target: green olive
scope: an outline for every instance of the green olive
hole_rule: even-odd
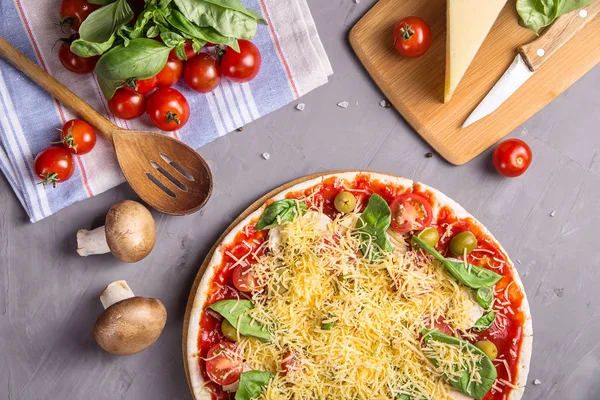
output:
[[[224,336],[229,340],[234,341],[238,341],[239,337],[237,330],[234,326],[225,319],[222,322],[221,326],[221,330]]]
[[[436,246],[439,240],[439,235],[438,230],[432,227],[429,227],[415,234],[417,237],[432,247]],[[413,248],[419,248],[419,246],[415,241],[411,239],[411,244]]]
[[[352,193],[348,192],[341,192],[334,198],[334,205],[337,211],[344,213],[348,213],[352,212],[355,208],[356,204],[356,198]]]
[[[490,341],[484,340],[475,343],[474,345],[478,348],[483,352],[492,360],[496,359],[498,352],[496,345]]]
[[[474,234],[468,231],[465,231],[458,234],[451,240],[450,245],[450,250],[454,255],[459,256],[463,256],[466,249],[466,253],[469,254],[475,249],[478,243],[476,238]]]

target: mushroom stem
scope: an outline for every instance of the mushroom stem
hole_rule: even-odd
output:
[[[120,280],[111,283],[105,288],[100,297],[100,300],[105,310],[106,309],[116,303],[129,298],[135,297],[133,292],[130,288],[125,280]]]
[[[105,231],[105,226],[103,226],[90,231],[81,228],[77,233],[77,251],[80,256],[84,256],[109,253],[110,251],[107,243]]]

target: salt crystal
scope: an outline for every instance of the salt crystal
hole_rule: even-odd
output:
[[[266,152],[264,153],[262,153],[261,157],[266,160],[269,160],[270,158],[270,154]]]
[[[380,106],[384,108],[386,107],[387,103],[388,102],[384,99],[385,100],[381,100],[379,103]]]
[[[359,4],[360,2],[360,0],[354,0],[354,3]]]
[[[556,215],[556,211],[552,211],[550,214],[551,217],[554,217]]]
[[[540,385],[542,383],[539,379],[535,379],[533,382],[534,385]]]
[[[300,111],[304,111],[304,110],[306,106],[304,103],[299,103],[296,107],[296,109]]]
[[[520,264],[522,264],[521,260],[518,259],[517,262]]]
[[[343,108],[348,108],[349,104],[347,101],[342,101],[344,102],[339,102],[337,105],[338,107]]]

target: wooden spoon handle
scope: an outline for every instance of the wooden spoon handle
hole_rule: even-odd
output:
[[[98,129],[106,138],[112,142],[113,133],[120,129],[103,116],[68,89],[57,80],[42,69],[10,44],[4,38],[0,37],[0,57],[5,59],[43,88],[72,111],[79,116]]]
[[[559,17],[551,26],[547,28],[540,37],[532,42],[520,47],[519,52],[528,66],[533,72],[538,69],[557,51],[573,37],[578,32],[582,29],[597,16],[600,11],[600,0],[596,0],[595,2],[581,9]]]

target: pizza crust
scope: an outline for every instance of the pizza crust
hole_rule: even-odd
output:
[[[447,207],[453,210],[457,218],[470,218],[499,249],[505,255],[507,262],[513,270],[514,281],[524,295],[521,308],[525,318],[522,342],[518,358],[518,367],[517,386],[522,390],[512,390],[507,400],[519,400],[522,396],[527,380],[532,350],[533,338],[532,320],[529,305],[523,284],[513,263],[504,249],[487,228],[471,215],[461,206],[441,192],[426,185],[402,177],[366,171],[347,172],[327,174],[295,185],[276,194],[271,200],[277,201],[285,198],[288,193],[301,191],[318,185],[328,178],[335,177],[352,182],[359,175],[366,175],[372,180],[409,188],[417,185],[435,195],[434,215],[443,207]],[[223,257],[223,244],[231,243],[243,228],[261,216],[267,206],[268,200],[263,205],[249,215],[233,228],[219,243],[202,277],[196,292],[190,313],[187,336],[187,350],[186,354],[190,386],[195,400],[211,400],[211,394],[206,388],[198,360],[198,339],[200,332],[200,320],[216,269],[221,265]],[[469,398],[458,392],[452,392],[451,397],[455,400],[464,400]]]

